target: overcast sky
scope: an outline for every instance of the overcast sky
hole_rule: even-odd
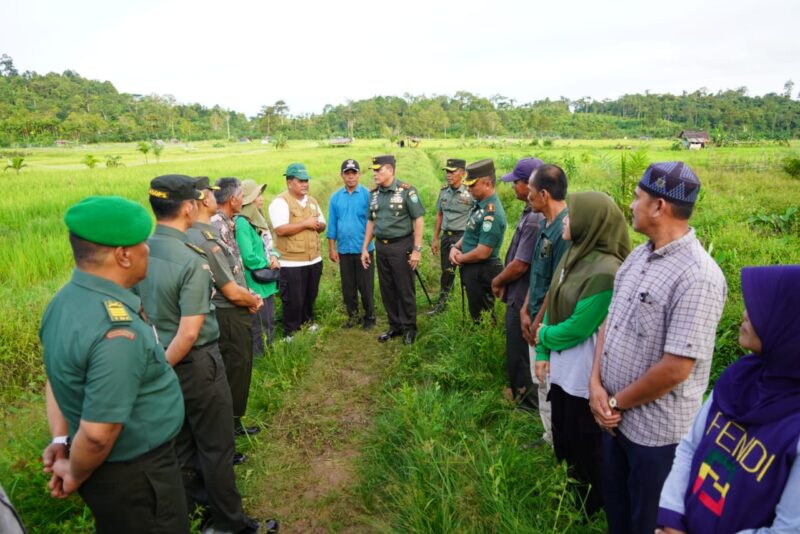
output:
[[[488,97],[499,93],[521,103],[546,98],[614,98],[626,93],[693,91],[704,86],[710,91],[747,86],[751,95],[782,91],[787,79],[797,82],[794,93],[800,92],[800,40],[797,35],[800,12],[799,0],[696,0],[692,2],[650,2],[639,0],[470,1],[404,0],[271,1],[141,0],[135,2],[6,0],[0,11],[4,20],[0,34],[0,53],[11,55],[19,71],[58,72],[71,69],[88,78],[111,81],[120,92],[171,94],[180,102],[216,105],[254,115],[264,106],[283,98],[293,114],[320,112],[324,106],[381,95],[452,94],[461,89]]]

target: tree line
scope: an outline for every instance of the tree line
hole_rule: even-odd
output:
[[[674,137],[683,129],[707,130],[717,139],[752,140],[797,138],[800,131],[800,101],[791,97],[795,84],[787,80],[782,92],[750,97],[746,87],[712,93],[704,89],[678,94],[627,94],[615,99],[595,100],[590,97],[549,99],[521,103],[498,94],[487,98],[463,90],[451,95],[426,95],[380,96],[323,107],[322,112],[292,115],[286,100],[263,106],[255,117],[219,107],[177,103],[172,95],[137,95],[118,92],[111,82],[85,79],[72,70],[42,75],[28,71],[19,74],[10,56],[0,56],[0,147],[16,144],[47,145],[62,140],[84,143],[162,139],[192,140],[271,136],[296,139],[323,139],[333,137],[367,138],[504,136],[550,138]]]

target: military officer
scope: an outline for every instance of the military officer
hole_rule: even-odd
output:
[[[252,374],[252,342],[251,313],[256,313],[263,304],[262,298],[249,290],[235,238],[231,242],[223,237],[219,226],[212,224],[212,218],[223,211],[218,202],[219,195],[224,194],[228,212],[225,221],[241,209],[242,195],[241,182],[235,178],[221,178],[213,189],[206,177],[199,177],[196,186],[204,190],[204,198],[199,201],[197,218],[187,232],[191,242],[203,250],[212,274],[216,290],[212,299],[220,329],[219,344],[233,401],[233,427],[236,435],[251,435],[261,431],[259,426],[244,427],[241,420],[246,410]],[[235,454],[236,464],[243,462],[243,456],[239,453]],[[229,228],[225,222],[221,221],[223,229]]]
[[[231,395],[218,345],[219,329],[211,301],[212,281],[208,268],[208,257],[191,242],[186,232],[199,215],[196,201],[203,202],[210,191],[197,191],[194,178],[181,175],[164,175],[151,180],[149,192],[150,203],[157,220],[156,231],[149,241],[151,256],[146,279],[136,286],[136,290],[142,297],[145,311],[153,322],[165,347],[168,360],[174,367],[181,383],[186,414],[185,422],[176,442],[176,449],[184,477],[184,486],[190,510],[198,506],[207,506],[214,529],[234,532],[253,531],[259,524],[245,516],[233,469],[234,437],[231,422],[233,415]]]
[[[372,158],[372,169],[376,187],[371,191],[368,209],[368,218],[361,255],[362,266],[367,269],[371,261],[368,247],[374,235],[376,242],[377,268],[382,299],[389,320],[389,329],[378,337],[379,342],[385,342],[394,337],[402,336],[405,344],[413,344],[417,336],[416,313],[416,296],[414,274],[421,258],[424,208],[414,187],[397,179],[395,175],[396,161],[394,155],[383,155]]]
[[[484,159],[467,166],[467,177],[464,181],[476,202],[471,209],[463,237],[454,245],[450,252],[450,262],[461,267],[462,280],[466,289],[471,317],[475,322],[479,321],[481,313],[485,310],[493,311],[494,297],[491,286],[492,279],[502,271],[502,264],[499,254],[506,228],[506,216],[502,205],[495,191],[496,176],[492,159]]]
[[[40,333],[48,382],[46,386],[47,416],[54,440],[43,453],[44,469],[52,475],[48,485],[53,496],[63,498],[77,490],[94,515],[97,533],[188,533],[190,527],[174,442],[185,418],[180,386],[153,328],[141,311],[141,299],[129,289],[145,277],[148,264],[148,247],[146,240],[153,226],[149,214],[139,204],[119,197],[88,197],[67,210],[65,220],[76,266],[70,281],[54,296],[43,316]]]
[[[427,315],[434,315],[444,310],[448,296],[452,288],[455,278],[455,266],[449,260],[450,249],[463,235],[467,220],[474,201],[466,185],[462,183],[465,173],[466,161],[462,159],[448,159],[444,168],[447,184],[440,190],[436,205],[437,213],[432,243],[432,251],[435,256],[440,254],[441,266],[440,289],[439,299],[435,307],[429,311]]]

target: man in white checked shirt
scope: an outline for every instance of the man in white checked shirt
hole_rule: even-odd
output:
[[[677,443],[686,432],[701,403],[708,384],[716,330],[723,308],[727,290],[725,279],[720,269],[700,244],[688,222],[700,188],[696,175],[682,161],[651,164],[639,181],[631,207],[634,230],[647,236],[649,241],[632,251],[617,273],[608,317],[600,329],[590,385],[590,405],[598,424],[608,431],[604,438],[604,497],[609,529],[612,534],[653,532],[656,526],[659,495],[671,467]]]

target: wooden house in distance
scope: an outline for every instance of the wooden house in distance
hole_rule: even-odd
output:
[[[682,130],[679,135],[678,138],[682,139],[685,148],[692,150],[698,150],[706,147],[710,140],[708,133],[704,131],[698,131]]]

